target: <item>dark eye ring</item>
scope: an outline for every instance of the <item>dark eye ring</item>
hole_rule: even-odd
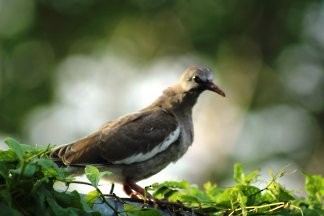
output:
[[[193,76],[193,78],[192,78],[195,82],[199,84],[200,83],[202,83],[202,80],[198,77],[200,76]]]

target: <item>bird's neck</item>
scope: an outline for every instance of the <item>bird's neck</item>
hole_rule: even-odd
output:
[[[197,100],[198,97],[201,92],[197,91],[193,91],[187,92],[183,91],[179,86],[173,86],[163,91],[163,94],[150,106],[159,106],[165,109],[175,113],[191,114],[192,109],[195,104],[196,104]]]

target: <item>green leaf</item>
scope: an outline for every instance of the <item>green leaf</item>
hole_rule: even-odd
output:
[[[1,215],[19,216],[20,216],[24,215],[20,213],[20,212],[13,208],[8,206],[8,205],[3,204],[5,203],[0,203],[0,209]]]
[[[128,204],[124,204],[124,209],[128,216],[159,216],[163,215],[156,209],[152,208],[140,208],[136,206]]]
[[[180,195],[179,190],[170,189],[170,187],[163,195],[163,199],[169,199],[171,201],[176,201],[178,200]]]
[[[139,210],[142,208],[136,207],[138,206],[128,204],[124,204],[124,210],[129,213],[130,212]]]
[[[49,206],[52,211],[52,214],[56,216],[66,215],[73,216],[77,216],[81,214],[82,212],[81,210],[76,208],[70,207],[63,207],[58,204],[57,201],[48,197],[46,199]]]
[[[256,169],[257,170],[254,170],[247,175],[245,175],[244,170],[242,165],[238,163],[234,164],[234,180],[237,184],[248,185],[253,182],[256,182],[258,175],[259,177],[260,170]]]
[[[195,204],[199,203],[200,204],[208,204],[212,202],[212,200],[205,192],[201,190],[197,187],[194,186],[192,187],[191,188],[187,190],[187,194],[188,196],[192,196],[195,197],[195,198],[197,202]],[[181,199],[183,199],[182,196]]]
[[[38,149],[33,146],[25,144],[19,144],[23,151],[26,152],[40,151],[44,150],[40,148],[41,149]]]
[[[73,208],[82,210],[86,212],[90,212],[91,210],[90,206],[87,204],[77,191],[67,192],[57,192],[55,191],[54,195],[55,200],[63,207],[65,208],[68,207],[73,207]]]
[[[44,176],[46,177],[40,178],[42,179],[37,179],[37,180],[34,184],[33,188],[32,193],[34,193],[39,190],[39,188],[43,186],[44,185],[46,185],[49,181],[48,177]]]
[[[236,163],[234,165],[234,181],[238,184],[242,184],[244,177],[243,167],[242,164]]]
[[[91,165],[87,165],[85,168],[85,174],[87,178],[93,186],[97,188],[98,186],[99,181],[100,179],[100,175],[99,171],[96,167]]]
[[[309,203],[312,208],[317,208],[319,209],[324,207],[324,201],[323,203],[324,197],[324,179],[322,176],[318,175],[305,175],[306,179],[305,180],[305,185],[306,191],[309,195],[309,197],[307,199]]]
[[[245,183],[248,184],[256,182],[258,177],[260,173],[260,171],[261,170],[257,169],[255,170],[254,170],[247,175],[244,179]]]
[[[92,209],[90,207],[84,200],[78,192],[74,190],[69,194],[73,197],[72,201],[73,201],[71,205],[84,210],[85,212],[89,212],[94,213]]]
[[[106,175],[110,175],[112,173],[107,171],[103,172],[100,173],[98,169],[94,166],[90,165],[87,165],[85,168],[85,174],[87,178],[94,187],[97,188],[98,186],[99,181],[102,177]]]
[[[84,198],[85,202],[89,204],[92,208],[93,205],[100,195],[100,193],[96,190],[92,190],[94,191],[91,191],[84,196]]]
[[[324,194],[324,179],[322,176],[318,175],[305,175],[305,186],[306,192],[310,195],[314,196],[321,195],[323,196]]]
[[[37,168],[35,164],[32,164],[30,163],[26,165],[24,170],[23,175],[27,177],[30,177],[34,175],[36,171],[36,167]]]
[[[35,162],[40,165],[45,176],[52,177],[59,177],[57,178],[62,179],[66,176],[64,171],[58,167],[56,163],[51,160],[43,158],[37,158],[36,160],[35,158]]]
[[[108,176],[112,174],[112,172],[106,171],[102,171],[104,172],[100,172],[99,175],[99,180],[104,176]]]
[[[241,188],[236,187],[232,187],[224,190],[224,192],[219,195],[216,202],[221,206],[227,208],[236,208],[240,207],[245,206],[248,199],[240,189]]]
[[[291,192],[287,191],[282,185],[277,182],[271,182],[273,183],[268,186],[268,191],[275,197],[278,202],[285,202],[290,201],[296,199],[292,196]]]
[[[164,185],[160,186],[153,194],[153,196],[164,199],[167,199],[179,190],[175,190],[168,187]]]
[[[182,191],[190,187],[190,183],[186,181],[167,181],[157,185],[155,185],[156,189],[152,194],[158,198],[166,199],[170,199],[172,201],[177,201],[179,193],[179,191]]]
[[[13,149],[9,149],[4,151],[2,150],[0,150],[0,161],[13,162],[17,161],[18,159],[17,155],[14,151]]]
[[[9,190],[0,190],[0,198],[1,202],[0,203],[5,203],[10,206],[12,205],[12,195]]]
[[[5,142],[8,146],[11,150],[12,149],[20,160],[23,160],[23,157],[24,151],[20,144],[15,140],[12,138],[7,138],[5,141]]]
[[[267,189],[267,191],[262,194],[261,193],[261,198],[259,200],[260,203],[272,203],[277,202],[277,198],[269,191]]]
[[[246,205],[257,205],[261,203],[260,201],[261,199],[261,190],[258,188],[254,186],[248,185],[238,185],[236,186],[247,198]]]
[[[208,182],[204,184],[205,193],[214,201],[215,201],[216,197],[224,191],[224,189],[218,188],[217,185],[210,182]]]
[[[187,181],[166,181],[164,182],[159,184],[158,187],[164,187],[164,186],[168,188],[179,189],[185,189],[189,187],[190,185],[191,184]]]
[[[306,208],[308,209],[303,209],[303,215],[306,216],[323,216],[324,214],[324,209],[312,209]]]
[[[9,177],[9,169],[10,169],[6,163],[2,162],[0,162],[0,176],[1,176],[6,179],[10,178]]]

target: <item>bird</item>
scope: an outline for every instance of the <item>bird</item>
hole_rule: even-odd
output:
[[[192,110],[200,94],[206,90],[214,92],[225,97],[224,91],[213,82],[213,73],[210,68],[202,66],[189,66],[182,74],[178,82],[164,90],[161,96],[160,96],[148,106],[136,112],[125,115],[105,124],[96,131],[85,137],[68,144],[55,147],[50,154],[50,158],[55,162],[70,168],[74,172],[80,172],[80,167],[84,167],[87,165],[94,165],[101,171],[109,171],[112,173],[106,177],[110,182],[122,184],[126,194],[131,197],[146,196],[146,191],[136,183],[159,172],[172,162],[174,163],[184,155],[192,144],[194,135],[192,116]]]

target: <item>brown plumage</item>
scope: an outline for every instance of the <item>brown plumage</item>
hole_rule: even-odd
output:
[[[155,174],[164,168],[171,162],[177,161],[187,150],[192,143],[193,139],[192,108],[196,102],[199,95],[205,90],[213,91],[225,97],[225,93],[212,82],[212,73],[209,68],[192,66],[185,71],[177,84],[165,90],[161,96],[149,106],[137,112],[126,115],[108,123],[103,126],[97,131],[86,137],[69,144],[59,146],[53,150],[50,156],[55,161],[70,167],[81,167],[91,163],[102,170],[109,170],[114,174],[108,177],[111,181],[123,183],[126,194],[130,195],[138,193],[143,194],[143,189],[136,184],[136,181],[142,180]]]

